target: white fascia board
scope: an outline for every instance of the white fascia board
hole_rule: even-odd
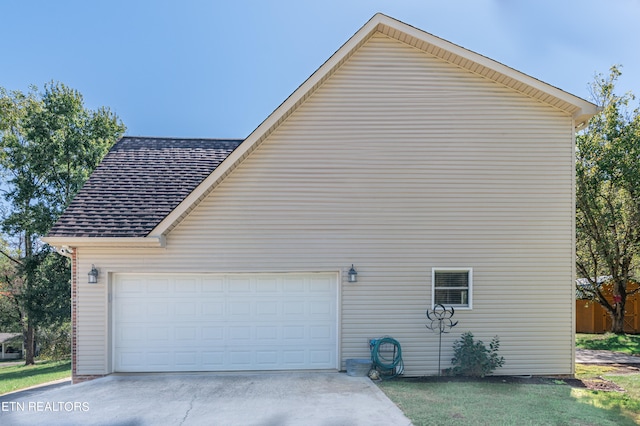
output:
[[[41,240],[54,247],[95,247],[106,248],[110,247],[127,248],[163,248],[166,244],[166,240],[164,236],[153,237],[45,237]]]
[[[532,88],[550,95],[581,109],[572,116],[579,125],[578,117],[592,116],[597,112],[597,108],[594,104],[542,81],[514,69],[494,60],[431,34],[390,17],[382,14],[377,14],[374,18],[378,18],[380,24],[387,26],[429,44],[444,50],[460,57],[476,63],[484,67],[518,81]]]

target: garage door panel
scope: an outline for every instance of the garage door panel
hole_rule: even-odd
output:
[[[250,301],[240,300],[230,300],[227,305],[228,309],[228,315],[232,316],[241,317],[237,320],[241,320],[251,314],[252,310]]]
[[[288,302],[283,302],[283,314],[289,317],[300,316],[304,315],[305,310],[304,303],[301,303],[301,301],[292,301]]]
[[[120,293],[129,297],[134,297],[137,295],[144,297],[146,296],[146,281],[139,279],[130,279],[124,278],[119,282],[120,286]]]
[[[224,337],[224,327],[203,327],[202,332],[202,339],[206,341],[208,340],[217,341],[221,341]]]
[[[251,293],[251,282],[250,278],[230,278],[228,285],[228,291],[231,293]]]
[[[175,292],[185,297],[190,297],[189,293],[199,292],[199,282],[195,278],[187,279],[177,279],[175,282],[175,290],[179,290]]]
[[[147,371],[211,371],[302,369],[337,369],[337,286],[335,274],[246,274],[242,275],[160,276],[146,276],[116,275],[114,295],[114,367],[116,371],[130,372]]]
[[[334,304],[330,301],[315,301],[309,302],[308,311],[309,315],[316,315],[324,318],[328,315],[332,313],[333,306]]]
[[[282,302],[268,300],[266,301],[261,301],[255,303],[256,309],[255,314],[260,317],[267,316],[274,316],[278,315],[281,311],[280,306]]]
[[[225,289],[225,285],[224,278],[204,278],[201,280],[202,284],[202,293],[224,293]]]
[[[280,336],[281,332],[280,327],[274,326],[260,326],[256,328],[256,344],[272,344],[277,341],[280,340]]]
[[[224,303],[221,301],[205,301],[201,303],[202,320],[214,320],[224,318]]]
[[[315,341],[321,340],[325,341],[328,339],[334,338],[332,329],[331,325],[321,325],[309,327],[310,337],[312,339]]]
[[[237,342],[237,344],[241,344],[243,342],[248,343],[252,342],[251,327],[247,326],[233,326],[228,328],[228,340],[233,342]]]
[[[300,350],[285,350],[283,352],[285,364],[286,363],[293,366],[301,366],[305,364],[305,355],[304,351]]]
[[[280,282],[275,278],[257,278],[256,281],[256,293],[260,293],[272,294],[280,292],[279,288]]]
[[[133,323],[144,322],[146,317],[145,315],[144,308],[142,310],[140,304],[135,302],[128,301],[124,301],[116,306],[115,311],[115,315],[123,322]]]
[[[168,317],[172,314],[171,305],[169,301],[164,299],[150,299],[146,304],[147,319],[154,321],[161,321]]]
[[[171,367],[173,363],[173,354],[167,351],[163,352],[156,351],[152,352],[146,352],[147,360],[148,364],[152,367],[157,367],[164,370]]]
[[[260,368],[265,370],[270,369],[269,367],[278,365],[278,351],[256,351],[256,364],[264,368]]]
[[[311,363],[321,365],[330,362],[331,357],[332,355],[329,351],[323,350],[312,350],[311,352],[310,350]]]
[[[179,351],[181,352],[176,352],[175,357],[175,363],[177,367],[188,367],[193,368],[198,365],[198,354],[192,351],[190,352]]]
[[[222,370],[224,366],[224,351],[207,351],[203,353],[203,360],[202,364],[205,369],[213,370],[214,371],[218,370]]]
[[[121,343],[127,344],[131,345],[140,342],[140,336],[144,335],[145,329],[144,327],[136,326],[131,326],[122,330],[118,337]]]
[[[283,327],[283,336],[285,340],[299,340],[304,339],[305,333],[305,327],[298,325],[296,326],[287,326]]]
[[[301,284],[300,280],[292,278],[284,278],[282,281],[283,291],[289,294],[294,293],[305,293],[305,288],[304,283]]]
[[[145,339],[147,344],[170,344],[173,339],[172,329],[168,328],[158,327],[147,327],[146,336],[142,338]]]
[[[118,360],[125,370],[126,371],[146,371],[146,367],[144,363],[145,359],[146,359],[145,354],[141,351],[121,351],[118,355]]]
[[[322,293],[324,294],[331,290],[332,284],[329,279],[312,279],[309,284],[309,289],[311,292],[318,293]]]
[[[164,294],[172,290],[172,283],[167,279],[153,279],[148,281],[147,282],[146,289],[147,293],[151,294],[151,295],[160,293]]]
[[[197,344],[199,336],[198,328],[194,326],[190,327],[175,327],[175,340],[181,344],[189,343],[193,345]]]

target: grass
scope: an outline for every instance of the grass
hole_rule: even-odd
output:
[[[581,349],[608,350],[626,353],[632,355],[640,355],[640,335],[618,335],[611,333],[607,333],[603,334],[576,334],[576,347]]]
[[[622,413],[628,417],[633,419],[640,425],[640,373],[626,374],[621,374],[619,369],[613,366],[591,365],[585,365],[577,364],[576,371],[576,377],[584,381],[593,380],[604,380],[612,382],[624,389],[626,392],[615,392],[597,391],[581,389],[575,389],[575,395],[580,401],[585,402],[593,406]]]
[[[631,369],[622,369],[612,366],[578,364],[576,368],[576,378],[593,387],[612,383],[624,389],[624,392],[597,390],[570,386],[566,380],[549,380],[544,384],[510,380],[501,381],[494,378],[475,381],[399,379],[380,383],[380,387],[402,410],[415,425],[492,425],[507,424],[530,425],[550,424],[555,425],[629,425],[640,424],[640,373]],[[586,349],[609,350],[635,355],[640,353],[640,336],[607,334],[603,335],[579,334],[576,338],[576,347]]]
[[[0,395],[17,390],[64,378],[71,376],[71,362],[68,360],[64,361],[42,361],[33,366],[18,365],[14,366],[4,366],[0,363]]]
[[[583,390],[580,392],[561,381],[539,384],[498,383],[485,381],[458,382],[416,381],[408,379],[401,379],[393,381],[381,382],[380,387],[404,412],[414,425],[493,425],[508,424],[529,425],[558,424],[577,425],[636,425],[634,418],[618,406],[616,401],[610,402],[605,398],[594,400],[589,398],[592,391]]]

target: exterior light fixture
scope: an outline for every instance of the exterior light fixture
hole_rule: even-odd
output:
[[[357,276],[358,274],[354,267],[353,263],[349,271],[348,272],[348,282],[353,283],[357,282]]]
[[[91,284],[96,284],[98,281],[98,275],[99,273],[96,267],[92,263],[92,267],[88,274],[88,283]]]

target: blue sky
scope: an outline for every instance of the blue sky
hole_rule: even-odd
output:
[[[378,11],[495,60],[583,98],[590,99],[588,84],[597,72],[606,74],[611,64],[623,64],[623,73],[618,86],[620,92],[631,90],[640,96],[640,0],[411,0],[352,0],[292,1],[120,0],[0,0],[0,86],[25,92],[32,83],[42,88],[45,82],[58,80],[82,92],[87,107],[109,106],[128,126],[128,135],[184,137],[246,137],[316,69]]]

